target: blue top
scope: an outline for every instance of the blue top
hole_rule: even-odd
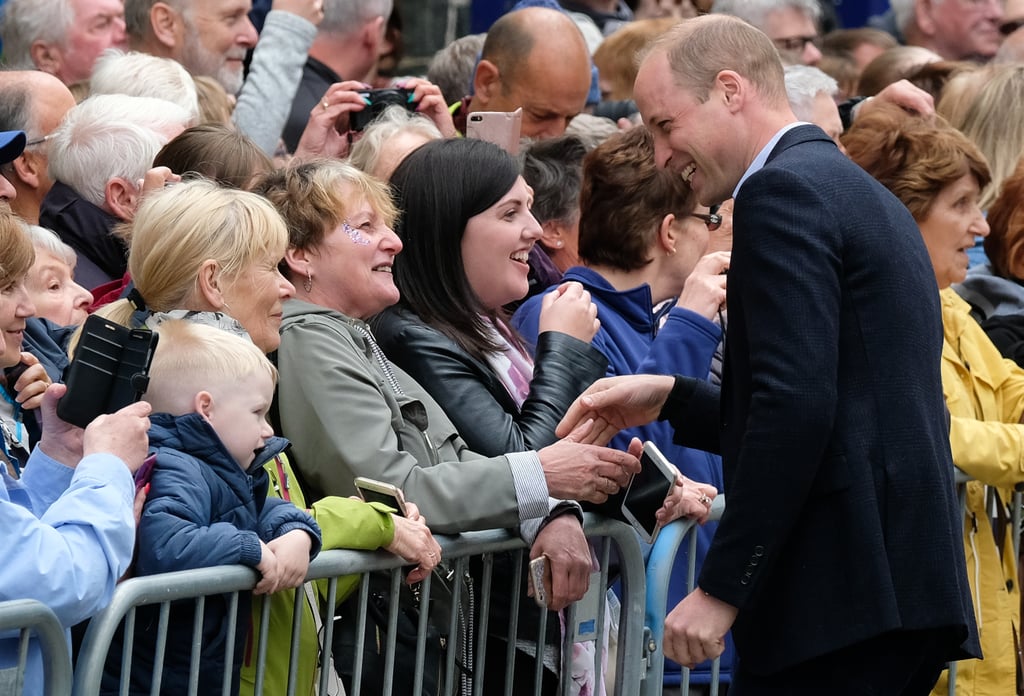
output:
[[[255,567],[263,557],[259,541],[267,542],[297,528],[306,531],[312,537],[311,558],[320,550],[320,530],[313,518],[286,500],[267,496],[269,480],[263,465],[286,448],[288,440],[272,436],[246,472],[236,463],[208,422],[195,412],[177,417],[161,413],[151,415],[150,448],[158,455],[139,528],[139,540],[135,574],[144,575],[222,565],[242,564]],[[172,604],[161,689],[164,694],[186,693],[194,608],[192,601]],[[208,598],[203,619],[199,693],[218,693],[223,673],[229,604],[218,598]],[[131,693],[148,693],[155,647],[158,605],[138,608],[131,677]],[[113,693],[120,673],[121,633],[112,641],[103,681],[103,693]],[[242,628],[235,637],[232,693],[238,693],[238,669],[242,659],[246,631]],[[237,614],[239,628],[245,626],[250,612],[251,592],[240,593]]]
[[[608,358],[607,376],[638,374],[677,374],[704,379],[708,377],[712,357],[723,335],[719,326],[693,311],[672,305],[655,312],[650,287],[646,284],[624,291],[616,290],[598,272],[578,265],[567,270],[562,281],[579,281],[591,294],[601,325],[591,344]],[[656,421],[647,425],[625,430],[614,437],[609,446],[625,450],[633,437],[653,441],[669,460],[689,479],[713,485],[722,493],[724,486],[720,456],[683,447],[674,443],[674,428],[666,421]],[[528,298],[513,315],[512,323],[528,342],[536,345],[543,294]],[[681,549],[673,571],[669,594],[670,607],[686,595],[687,549]],[[710,522],[698,529],[697,552],[697,573],[718,524]],[[679,684],[679,666],[666,659],[665,684]],[[707,682],[709,663],[703,663],[692,677],[695,683]],[[732,657],[731,642],[722,662],[723,677],[728,671]]]
[[[36,448],[28,461],[21,479],[14,481],[0,465],[0,530],[0,601],[16,599],[35,599],[47,605],[67,628],[95,614],[109,603],[117,581],[130,564],[135,538],[133,511],[134,487],[130,471],[121,460],[109,454],[93,454],[81,460],[75,469],[64,466]],[[43,694],[44,676],[40,647],[34,639],[30,642],[24,693],[28,696]],[[18,642],[10,631],[0,641],[0,670],[16,665]]]

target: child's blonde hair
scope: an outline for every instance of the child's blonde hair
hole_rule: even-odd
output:
[[[217,385],[233,383],[262,372],[270,376],[272,383],[276,384],[278,371],[258,347],[248,340],[221,329],[184,320],[167,320],[154,329],[160,335],[150,369],[150,379],[145,398],[153,407],[154,411],[181,415],[192,410],[192,400],[200,391],[208,391]]]

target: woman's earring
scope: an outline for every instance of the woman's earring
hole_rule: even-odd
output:
[[[307,294],[311,292],[312,286],[312,278],[309,269],[307,269],[307,278],[303,282],[303,288]]]
[[[558,248],[562,248],[564,243],[562,243],[564,242],[560,240],[556,242],[556,247]]]

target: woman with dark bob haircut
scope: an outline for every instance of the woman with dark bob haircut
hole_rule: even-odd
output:
[[[950,417],[950,440],[953,463],[974,479],[966,484],[964,548],[984,659],[959,662],[956,679],[957,693],[1015,693],[1017,662],[1015,646],[1020,618],[1020,595],[1012,536],[1008,530],[1014,486],[1024,481],[1024,370],[1002,356],[970,314],[970,308],[950,286],[963,281],[968,269],[968,252],[977,236],[986,237],[990,230],[980,207],[981,192],[990,180],[989,168],[980,150],[959,131],[944,122],[932,123],[895,108],[880,108],[860,118],[842,139],[850,157],[890,190],[906,205],[918,224],[930,258],[941,299],[944,340],[941,365],[942,386]],[[947,675],[943,673],[933,693],[947,693]]]
[[[711,230],[722,223],[700,204],[688,185],[677,175],[656,165],[650,131],[641,127],[614,134],[585,157],[583,165],[578,244],[581,264],[566,270],[565,280],[580,282],[596,303],[601,326],[591,343],[608,358],[607,376],[647,373],[680,374],[707,380],[712,359],[723,333],[716,321],[725,296],[729,252],[707,253]],[[625,448],[633,437],[653,441],[686,478],[722,488],[721,457],[674,444],[672,428],[665,420],[616,434],[610,445]],[[542,295],[528,299],[516,312],[512,322],[529,342],[536,337]],[[685,596],[688,551],[682,548],[676,558],[670,607]],[[698,530],[697,555],[698,572],[718,523],[711,523]],[[665,673],[666,685],[677,686],[680,679],[680,666],[668,662]],[[709,683],[711,662],[706,662],[691,677],[694,683]],[[730,643],[721,665],[726,680],[733,655]]]
[[[395,260],[394,275],[402,299],[383,314],[373,323],[379,343],[389,358],[423,385],[447,412],[471,448],[488,455],[543,447],[556,441],[554,429],[574,399],[606,370],[606,359],[589,343],[598,327],[596,308],[578,283],[566,284],[547,297],[535,359],[531,360],[517,334],[510,327],[502,307],[528,294],[529,253],[541,236],[541,228],[530,211],[534,193],[521,176],[518,161],[496,145],[474,138],[433,141],[412,152],[396,169],[391,181],[401,215],[395,229],[403,243],[403,254]]]

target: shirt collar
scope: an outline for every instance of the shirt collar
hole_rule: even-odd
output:
[[[771,140],[765,145],[754,159],[737,184],[733,192],[733,199],[737,197],[742,186],[747,179],[755,173],[764,167],[772,151],[784,135],[789,131],[796,127],[810,124],[800,121],[788,124],[775,133]]]

